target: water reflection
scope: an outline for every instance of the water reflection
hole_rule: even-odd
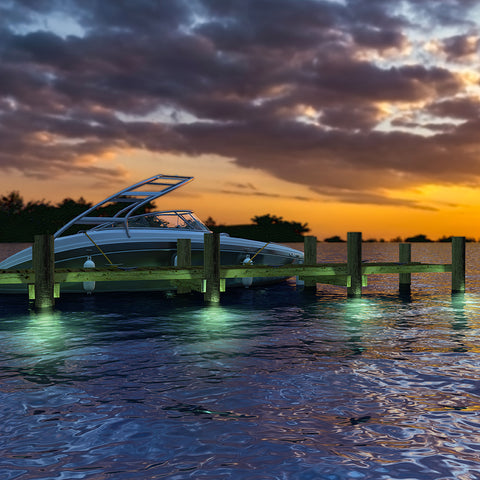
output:
[[[463,328],[462,325],[473,327],[478,327],[480,324],[480,294],[456,294],[451,296],[451,307],[455,318],[459,323],[459,329]]]
[[[359,299],[351,298],[346,300],[343,306],[344,324],[345,333],[347,337],[345,341],[346,346],[351,349],[351,353],[355,355],[359,355],[363,353],[366,347],[363,344],[363,337],[365,333],[365,327],[375,314],[375,305],[367,299],[361,298]]]

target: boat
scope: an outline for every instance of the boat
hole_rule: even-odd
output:
[[[67,223],[54,234],[55,267],[73,269],[112,266],[125,269],[144,267],[176,266],[177,239],[191,239],[192,265],[203,265],[203,251],[204,235],[212,232],[189,210],[148,211],[150,206],[159,198],[192,181],[193,177],[158,174],[128,187],[104,199]],[[220,237],[220,260],[222,265],[236,265],[249,263],[274,266],[303,263],[303,252],[283,245],[233,237],[223,233]],[[114,281],[67,283],[61,285],[61,291],[77,293],[94,290],[98,292],[161,291],[173,290],[175,286],[169,281],[142,280],[138,281]],[[32,247],[28,247],[0,262],[0,269],[32,269]],[[226,287],[244,287],[277,283],[285,278],[266,278],[227,279]],[[0,285],[0,293],[24,293],[27,285]]]

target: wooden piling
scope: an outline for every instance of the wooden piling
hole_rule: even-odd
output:
[[[347,289],[347,297],[360,297],[362,293],[362,266],[361,262],[362,258],[362,236],[361,232],[347,232],[347,273],[351,278],[351,285]]]
[[[399,243],[399,264],[406,264],[411,263],[411,243]],[[399,273],[399,292],[403,294],[410,294],[411,290],[411,273]]]
[[[314,236],[304,236],[304,265],[316,265],[317,261],[317,238]],[[316,291],[317,279],[313,278],[304,278],[304,289],[310,291]]]
[[[211,303],[219,303],[220,299],[220,235],[217,233],[206,233],[204,236],[204,274],[206,283],[204,297],[205,301]]]
[[[54,286],[55,282],[54,253],[54,239],[52,235],[35,235],[33,249],[33,266],[35,278],[34,284],[35,308],[42,310],[54,308]]]
[[[184,239],[177,239],[177,267],[182,268],[186,268],[191,267],[191,239],[186,238]],[[185,282],[181,282],[177,287],[177,293],[181,294],[190,293],[191,291],[191,285]]]
[[[452,237],[452,275],[451,279],[452,287],[452,293],[465,293],[465,237]]]

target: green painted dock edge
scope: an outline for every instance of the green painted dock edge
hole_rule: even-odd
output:
[[[373,274],[399,274],[399,292],[410,291],[412,273],[451,273],[452,294],[465,293],[465,237],[452,237],[452,264],[438,264],[411,262],[411,244],[399,244],[399,262],[362,262],[362,234],[358,232],[349,232],[347,236],[347,263],[317,263],[317,239],[311,235],[304,238],[305,259],[303,264],[292,264],[280,266],[250,265],[220,265],[220,235],[215,233],[206,233],[204,240],[204,266],[191,266],[191,241],[179,239],[177,245],[177,261],[175,266],[128,269],[124,270],[116,268],[54,269],[53,237],[49,235],[36,235],[33,250],[33,270],[0,270],[0,284],[27,284],[29,288],[29,298],[35,302],[36,309],[48,309],[54,307],[54,298],[58,297],[61,283],[93,281],[97,282],[106,281],[163,280],[171,281],[179,293],[187,293],[193,290],[202,292],[207,303],[216,303],[220,302],[220,294],[225,291],[225,280],[229,278],[262,277],[297,277],[305,282],[305,289],[316,289],[317,284],[331,284],[345,286],[349,297],[361,297],[363,287],[367,285],[367,276]]]

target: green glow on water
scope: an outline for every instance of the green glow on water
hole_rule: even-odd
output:
[[[235,313],[230,309],[221,305],[215,304],[206,306],[195,313],[195,315],[199,329],[212,332],[215,331],[222,331],[227,330],[234,322]]]
[[[43,348],[48,349],[55,348],[60,342],[63,343],[65,332],[65,328],[61,319],[61,314],[58,312],[39,312],[39,313],[30,313],[29,321],[24,332],[25,338],[25,347],[28,351],[29,347],[36,350]]]
[[[381,315],[381,312],[376,302],[369,299],[363,298],[351,298],[347,300],[343,306],[343,312],[345,319],[350,322],[355,321],[363,321]]]

